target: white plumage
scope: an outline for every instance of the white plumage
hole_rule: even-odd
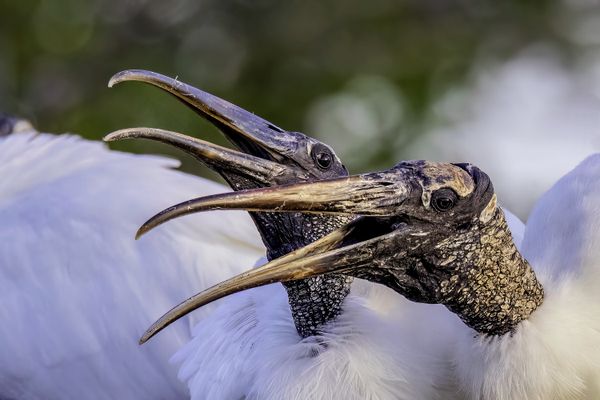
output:
[[[185,387],[175,376],[175,368],[168,363],[168,358],[190,338],[190,327],[209,311],[200,311],[141,348],[136,342],[149,323],[170,307],[195,292],[248,268],[265,252],[249,217],[243,212],[186,217],[173,223],[141,241],[134,241],[133,236],[140,224],[155,211],[188,198],[226,190],[224,186],[172,170],[178,162],[162,157],[142,156],[110,151],[102,144],[69,135],[57,136],[28,131],[0,138],[0,303],[0,355],[0,397],[26,399],[170,399],[187,397]]]

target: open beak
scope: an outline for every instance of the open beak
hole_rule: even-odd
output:
[[[389,247],[389,243],[407,232],[408,226],[399,215],[403,204],[409,197],[412,190],[407,171],[397,167],[387,171],[322,181],[278,186],[203,197],[167,209],[145,223],[137,234],[142,234],[166,220],[194,212],[221,209],[236,209],[277,212],[290,211],[375,216],[380,218],[360,217],[317,241],[257,268],[241,274],[208,289],[188,299],[168,312],[150,327],[140,340],[141,345],[168,325],[192,311],[213,301],[240,291],[276,282],[291,281],[334,272],[360,276],[359,269],[367,267]]]
[[[227,296],[241,291],[273,283],[290,281],[308,278],[329,273],[344,273],[355,276],[360,277],[358,271],[362,268],[368,268],[381,249],[386,249],[400,235],[404,234],[406,230],[400,226],[376,219],[365,217],[360,217],[317,241],[257,268],[238,275],[205,290],[189,298],[166,313],[149,328],[139,340],[139,344],[143,344],[169,325],[200,307]],[[362,236],[365,231],[369,232],[369,237]]]
[[[296,136],[253,114],[229,102],[175,79],[150,71],[133,69],[122,71],[114,75],[110,80],[108,86],[111,87],[122,82],[131,81],[137,81],[153,85],[168,92],[194,111],[220,129],[226,137],[242,151],[267,160],[280,161],[296,149],[297,143]],[[171,134],[155,132],[150,133],[146,130],[142,130],[135,135],[113,136],[112,140],[119,138],[131,137],[144,138],[166,142],[187,151],[193,150],[194,146],[190,147],[188,142],[174,139]]]

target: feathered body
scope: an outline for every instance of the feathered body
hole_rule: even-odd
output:
[[[132,237],[140,224],[156,210],[187,198],[227,190],[224,186],[172,170],[178,162],[162,157],[142,156],[110,151],[102,144],[67,135],[57,136],[27,131],[0,138],[0,307],[0,353],[3,361],[0,365],[0,397],[26,399],[174,399],[187,397],[185,386],[176,379],[174,367],[167,362],[170,356],[191,338],[190,327],[210,310],[196,313],[146,346],[138,347],[137,340],[150,321],[200,288],[207,287],[253,265],[265,251],[249,217],[243,212],[188,217],[171,224],[150,237],[135,242]]]

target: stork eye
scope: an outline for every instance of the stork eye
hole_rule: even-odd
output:
[[[442,189],[435,191],[432,195],[431,204],[434,209],[439,212],[444,212],[449,210],[453,208],[457,201],[457,196],[453,190],[449,189]]]
[[[311,152],[311,156],[319,168],[324,170],[328,169],[332,166],[334,159],[332,152],[328,148],[323,145],[317,144],[312,148]]]

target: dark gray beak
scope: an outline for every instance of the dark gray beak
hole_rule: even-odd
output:
[[[265,159],[279,161],[288,154],[294,151],[297,145],[296,137],[292,132],[288,132],[265,120],[229,102],[177,80],[154,72],[142,70],[125,70],[114,75],[109,82],[109,87],[128,81],[137,81],[155,86],[171,94],[188,107],[220,129],[228,139],[244,152]],[[145,138],[156,140],[161,140],[160,135],[154,134]],[[162,141],[178,146],[178,141],[171,142],[168,138]],[[141,132],[135,137],[145,137]]]
[[[189,200],[166,209],[154,216],[141,226],[137,233],[137,237],[170,220],[182,216],[203,211],[225,209],[240,209],[250,211],[290,212],[294,211],[306,213],[386,216],[395,215],[396,207],[406,199],[411,190],[411,186],[399,178],[407,172],[401,169],[394,169],[389,172],[374,173],[314,182],[287,185],[215,195]]]
[[[155,216],[140,228],[138,234],[142,234],[161,223],[178,216],[201,211],[225,209],[236,209],[277,212],[287,211],[377,216],[381,218],[361,217],[315,242],[275,260],[263,266],[241,274],[199,293],[172,309],[151,326],[139,341],[143,343],[170,324],[195,309],[221,298],[240,291],[276,282],[291,281],[334,272],[356,275],[353,271],[369,266],[375,257],[400,235],[405,234],[407,229],[397,216],[402,211],[402,205],[411,193],[411,186],[407,171],[400,168],[394,168],[388,171],[314,182],[243,191],[199,198],[170,208]]]

